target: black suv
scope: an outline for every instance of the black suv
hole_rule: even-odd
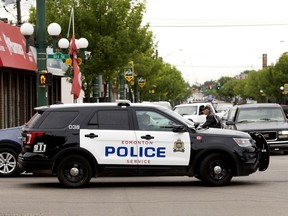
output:
[[[271,151],[282,151],[286,153],[288,152],[288,121],[283,110],[279,104],[269,103],[260,103],[258,104],[249,104],[237,105],[230,109],[227,116],[225,128],[247,132],[257,132],[262,134],[265,138],[269,146]]]
[[[211,185],[220,186],[228,184],[233,176],[246,176],[259,170],[263,171],[267,169],[269,162],[269,150],[265,140],[262,135],[254,133],[250,135],[248,133],[213,128],[196,130],[189,120],[166,108],[158,105],[138,103],[131,103],[127,101],[119,101],[115,103],[102,103],[88,104],[54,105],[36,108],[37,112],[27,124],[23,131],[23,150],[19,157],[19,165],[26,171],[37,173],[56,174],[60,182],[67,187],[82,187],[89,183],[91,177],[114,176],[193,176]]]

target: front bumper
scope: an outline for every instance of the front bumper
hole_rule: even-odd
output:
[[[270,161],[270,148],[266,140],[262,134],[261,133],[253,132],[255,133],[250,133],[251,137],[256,141],[256,145],[258,149],[259,153],[259,171],[264,171],[268,168]]]
[[[239,162],[237,165],[237,175],[240,176],[247,176],[257,171],[259,167],[259,158],[258,154],[254,149],[254,152],[248,152],[250,151],[245,152],[241,152],[238,156]]]
[[[269,145],[270,150],[274,150],[278,151],[276,150],[284,151],[288,151],[288,142],[286,141],[267,141],[268,147]]]

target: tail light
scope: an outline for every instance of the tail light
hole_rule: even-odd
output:
[[[35,139],[39,137],[42,137],[44,134],[44,132],[28,132],[26,135],[26,144],[31,145],[32,145]]]

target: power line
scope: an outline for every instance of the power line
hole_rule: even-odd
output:
[[[192,28],[205,27],[209,28],[220,27],[247,27],[252,26],[250,27],[273,26],[283,26],[288,25],[288,19],[275,20],[267,20],[263,19],[251,20],[246,19],[236,20],[231,19],[227,20],[209,20],[177,19],[151,19],[147,18],[143,20],[151,27],[183,28]]]
[[[257,69],[261,69],[262,67],[262,65],[241,65],[243,66],[238,65],[238,66],[236,65],[232,66],[234,65],[229,66],[225,65],[181,65],[177,64],[173,66],[180,67],[184,67],[201,68],[237,68],[241,69],[245,68],[250,70]]]
[[[226,27],[255,27],[276,26],[284,26],[288,25],[288,23],[263,23],[261,24],[217,24],[211,25],[213,24],[208,24],[204,25],[204,24],[199,25],[195,24],[187,25],[180,25],[182,24],[176,25],[158,25],[154,24],[148,26],[150,27],[157,28],[159,27],[160,28],[209,28]]]

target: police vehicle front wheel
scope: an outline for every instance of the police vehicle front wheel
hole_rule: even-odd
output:
[[[66,187],[74,188],[79,187],[83,187],[88,184],[92,176],[92,169],[90,164],[84,157],[77,155],[70,155],[61,160],[57,169],[57,177],[60,183]]]
[[[202,162],[200,168],[200,175],[203,181],[213,186],[223,186],[228,184],[231,180],[233,175],[233,171],[231,165],[227,159],[223,154],[214,153],[207,156]]]

